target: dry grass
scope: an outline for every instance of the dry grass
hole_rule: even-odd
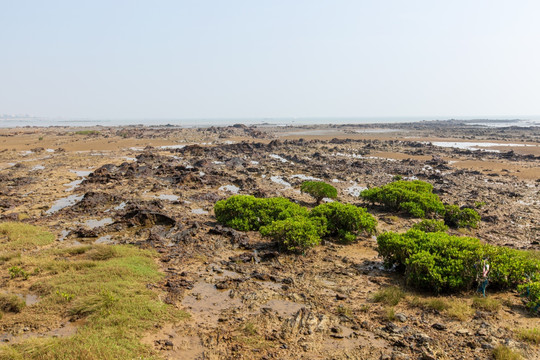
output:
[[[495,360],[519,360],[523,359],[523,358],[520,353],[517,352],[504,345],[499,345],[498,347],[493,350],[493,356]]]
[[[432,298],[422,298],[415,296],[408,301],[413,306],[420,307],[424,309],[437,311],[445,315],[458,320],[464,321],[470,318],[474,312],[467,302],[462,299],[452,299],[440,297]]]
[[[372,299],[375,302],[382,303],[389,306],[394,306],[398,304],[405,296],[405,294],[399,287],[395,286],[391,286],[380,290],[373,294]]]
[[[501,302],[496,299],[488,297],[474,297],[473,300],[472,306],[473,308],[485,311],[492,312],[496,312],[500,310],[501,306]]]
[[[534,328],[530,329],[522,329],[517,332],[518,337],[524,341],[534,344],[539,345],[540,343],[540,332],[539,328]]]

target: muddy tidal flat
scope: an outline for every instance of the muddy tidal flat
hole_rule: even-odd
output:
[[[376,236],[360,235],[355,243],[344,245],[328,241],[302,255],[280,253],[274,243],[257,232],[240,232],[218,224],[213,211],[214,203],[237,193],[261,197],[283,196],[311,209],[314,199],[300,192],[300,184],[307,180],[322,180],[337,188],[339,201],[365,207],[378,219],[377,233],[388,231],[404,232],[419,220],[365,203],[359,196],[361,190],[390,183],[395,176],[429,182],[443,202],[477,208],[482,220],[477,229],[450,230],[450,234],[476,237],[486,243],[527,250],[540,250],[540,127],[487,127],[452,121],[402,124],[284,126],[261,125],[195,128],[159,127],[107,127],[73,128],[65,127],[0,129],[0,223],[17,222],[39,226],[54,234],[54,241],[41,248],[22,250],[22,258],[40,251],[60,252],[75,247],[103,251],[104,246],[128,245],[153,251],[161,277],[144,284],[161,303],[189,314],[181,319],[157,321],[136,335],[146,352],[158,358],[181,359],[488,359],[499,344],[517,350],[527,359],[540,359],[540,347],[518,336],[521,330],[539,328],[540,319],[529,314],[517,292],[495,292],[488,294],[501,305],[495,312],[474,309],[472,292],[443,297],[445,301],[470,306],[458,316],[417,304],[435,296],[407,289],[400,275],[384,268],[377,251]],[[10,257],[0,265],[1,292],[17,295],[27,303],[20,312],[5,312],[0,319],[0,346],[15,347],[35,338],[68,340],[93,320],[83,313],[72,316],[77,299],[59,293],[66,301],[65,311],[47,313],[40,300],[46,296],[39,282],[55,278],[46,266],[31,265],[33,273],[25,279],[12,275],[10,269],[18,264]],[[375,293],[391,286],[403,287],[406,298],[390,309],[372,298]],[[7,241],[0,231],[0,243]]]

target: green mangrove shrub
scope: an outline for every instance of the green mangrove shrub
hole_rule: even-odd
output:
[[[518,286],[518,289],[522,295],[526,298],[527,302],[527,306],[532,313],[536,314],[540,314],[540,281],[532,281]]]
[[[283,220],[295,216],[308,216],[307,209],[285,198],[258,198],[248,195],[234,195],[227,199],[218,201],[214,207],[215,216],[220,223],[241,231],[259,230],[260,227],[268,225],[277,220]]]
[[[476,238],[454,236],[441,232],[427,233],[416,229],[412,229],[402,234],[388,232],[380,235],[377,239],[379,253],[383,258],[387,267],[394,267],[399,271],[404,272],[408,284],[414,287],[434,290],[438,292],[466,290],[472,288],[480,269],[480,263],[481,259],[487,258],[491,266],[490,279],[490,286],[499,289],[506,289],[515,288],[526,280],[538,281],[540,272],[540,260],[535,257],[530,252],[491,245],[483,244]]]
[[[320,243],[322,238],[326,236],[337,238],[346,242],[351,242],[356,239],[358,232],[375,233],[377,222],[364,208],[359,208],[353,205],[336,202],[320,205],[314,208],[311,212],[307,209],[284,198],[257,198],[246,195],[236,195],[227,199],[218,201],[213,208],[217,219],[220,223],[241,231],[259,230],[262,235],[270,237],[276,241],[282,249],[297,252],[301,252]]]
[[[356,234],[361,231],[365,231],[368,233],[373,233],[376,231],[377,221],[372,215],[368,213],[366,209],[349,204],[344,204],[337,202],[333,202],[319,205],[313,209],[309,214],[310,218],[322,218],[326,219],[326,228],[324,233],[332,237],[336,237],[345,242],[350,242],[356,239]]]
[[[444,221],[433,219],[424,219],[418,223],[414,224],[412,228],[418,230],[426,232],[426,233],[431,232],[445,232],[450,228],[446,225],[445,225]]]
[[[422,218],[428,216],[433,216],[438,214],[443,215],[445,210],[443,204],[438,196],[432,193],[434,187],[430,184],[419,180],[410,181],[398,180],[382,186],[364,190],[360,195],[362,198],[373,203],[383,204],[388,209],[394,211],[404,211],[414,217]]]
[[[445,207],[444,220],[447,225],[452,227],[459,228],[466,228],[464,227],[472,228],[476,228],[480,219],[480,215],[474,210],[469,208],[465,208],[461,209],[456,205],[446,205]]]
[[[300,253],[304,252],[308,248],[313,247],[320,244],[324,224],[320,221],[312,221],[309,218],[301,216],[297,216],[291,218],[275,221],[269,225],[260,228],[260,233],[264,236],[268,236],[278,243],[279,247],[288,251]]]
[[[337,189],[331,185],[321,181],[304,181],[301,186],[301,192],[306,193],[312,196],[316,200],[316,204],[319,205],[323,198],[337,199]]]

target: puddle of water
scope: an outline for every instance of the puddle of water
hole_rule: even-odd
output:
[[[127,161],[136,161],[137,159],[133,157],[128,157],[126,156],[121,158]]]
[[[267,302],[263,307],[268,307],[275,311],[281,315],[288,315],[288,316],[292,315],[305,306],[305,305],[292,302],[287,300],[282,300],[274,299]]]
[[[159,148],[162,149],[181,149],[187,146],[185,145],[168,145],[164,146],[160,146]]]
[[[127,205],[126,202],[121,202],[118,206],[114,207],[114,210],[123,210],[126,206]]]
[[[95,240],[94,244],[113,244],[115,243],[112,239],[111,235],[106,235],[101,237],[100,237],[96,240]]]
[[[284,185],[286,187],[291,187],[291,184],[287,182],[280,176],[271,176],[271,181],[276,183],[279,184]]]
[[[282,163],[286,163],[289,161],[280,156],[276,154],[270,154],[269,156],[274,159],[281,161]]]
[[[46,214],[52,214],[62,209],[75,204],[81,200],[83,200],[82,199],[84,195],[70,195],[70,196],[57,200],[51,207],[50,209],[46,211]]]
[[[92,171],[84,170],[68,170],[73,173],[74,173],[78,176],[82,178],[81,179],[75,180],[69,183],[63,185],[67,187],[66,192],[70,192],[72,191],[80,185]]]
[[[53,153],[56,151],[53,149],[49,149],[51,148],[44,150],[49,153]]]
[[[78,179],[80,180],[75,180],[69,183],[63,185],[67,187],[68,188],[64,190],[67,192],[71,192],[72,191],[81,184],[84,180],[85,179]]]
[[[208,211],[206,211],[200,208],[196,209],[192,209],[192,213],[194,214],[198,214],[203,215],[208,214]]]
[[[64,326],[43,333],[31,332],[26,332],[19,335],[15,335],[7,333],[0,334],[0,342],[19,343],[30,338],[35,338],[58,337],[65,337],[75,335],[78,327],[76,323],[67,322]]]
[[[308,181],[322,181],[322,179],[310,176],[309,176],[302,174],[294,174],[296,175],[292,175],[291,178],[298,178],[302,180]]]
[[[31,306],[39,302],[40,300],[38,295],[30,294],[12,293],[5,291],[1,291],[0,293],[8,295],[15,295],[26,303],[27,306]]]
[[[213,164],[220,165],[225,163],[222,161],[213,161]]]
[[[155,197],[162,200],[174,201],[178,201],[179,197],[179,196],[171,194],[161,194]]]
[[[346,189],[345,192],[354,197],[359,197],[362,191],[368,189],[365,187],[358,186],[355,182],[354,185]]]
[[[93,171],[83,170],[68,170],[73,173],[80,177],[85,177],[91,174],[92,172]]]
[[[70,231],[68,230],[62,230],[60,235],[60,239],[59,237],[58,241],[64,241],[67,236],[69,235]]]
[[[92,229],[106,225],[113,223],[113,219],[108,217],[100,220],[90,219],[85,221],[84,224],[87,227],[91,229]]]
[[[355,130],[356,133],[383,133],[402,132],[408,132],[408,130],[398,129],[366,129],[362,130]]]
[[[230,192],[234,194],[238,194],[240,188],[234,185],[226,185],[222,186],[217,190],[222,191]]]
[[[215,285],[200,281],[195,284],[190,295],[183,298],[182,305],[190,309],[191,312],[208,319],[212,321],[217,321],[220,311],[233,307],[238,307],[242,304],[239,299],[230,297],[231,290],[226,290],[222,291],[217,289]]]
[[[249,162],[253,165],[257,165],[260,163],[257,161],[253,161],[253,160]]]

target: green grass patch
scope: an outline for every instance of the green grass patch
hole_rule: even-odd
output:
[[[53,234],[39,227],[19,222],[7,222],[0,224],[0,253],[4,254],[7,252],[13,252],[32,249],[52,243],[56,237]]]
[[[0,359],[120,359],[153,358],[156,354],[147,346],[140,343],[141,335],[152,329],[156,323],[173,322],[184,318],[188,315],[160,301],[157,294],[147,288],[147,284],[160,281],[163,277],[154,260],[156,256],[155,252],[122,245],[114,245],[107,249],[102,246],[93,246],[89,249],[79,247],[77,251],[64,252],[54,251],[44,251],[37,256],[23,257],[19,260],[25,267],[39,266],[42,270],[36,277],[31,288],[41,294],[41,301],[32,307],[37,317],[52,313],[64,317],[83,319],[84,324],[72,337],[32,339],[16,344],[0,346]],[[59,254],[70,258],[58,258]]]

